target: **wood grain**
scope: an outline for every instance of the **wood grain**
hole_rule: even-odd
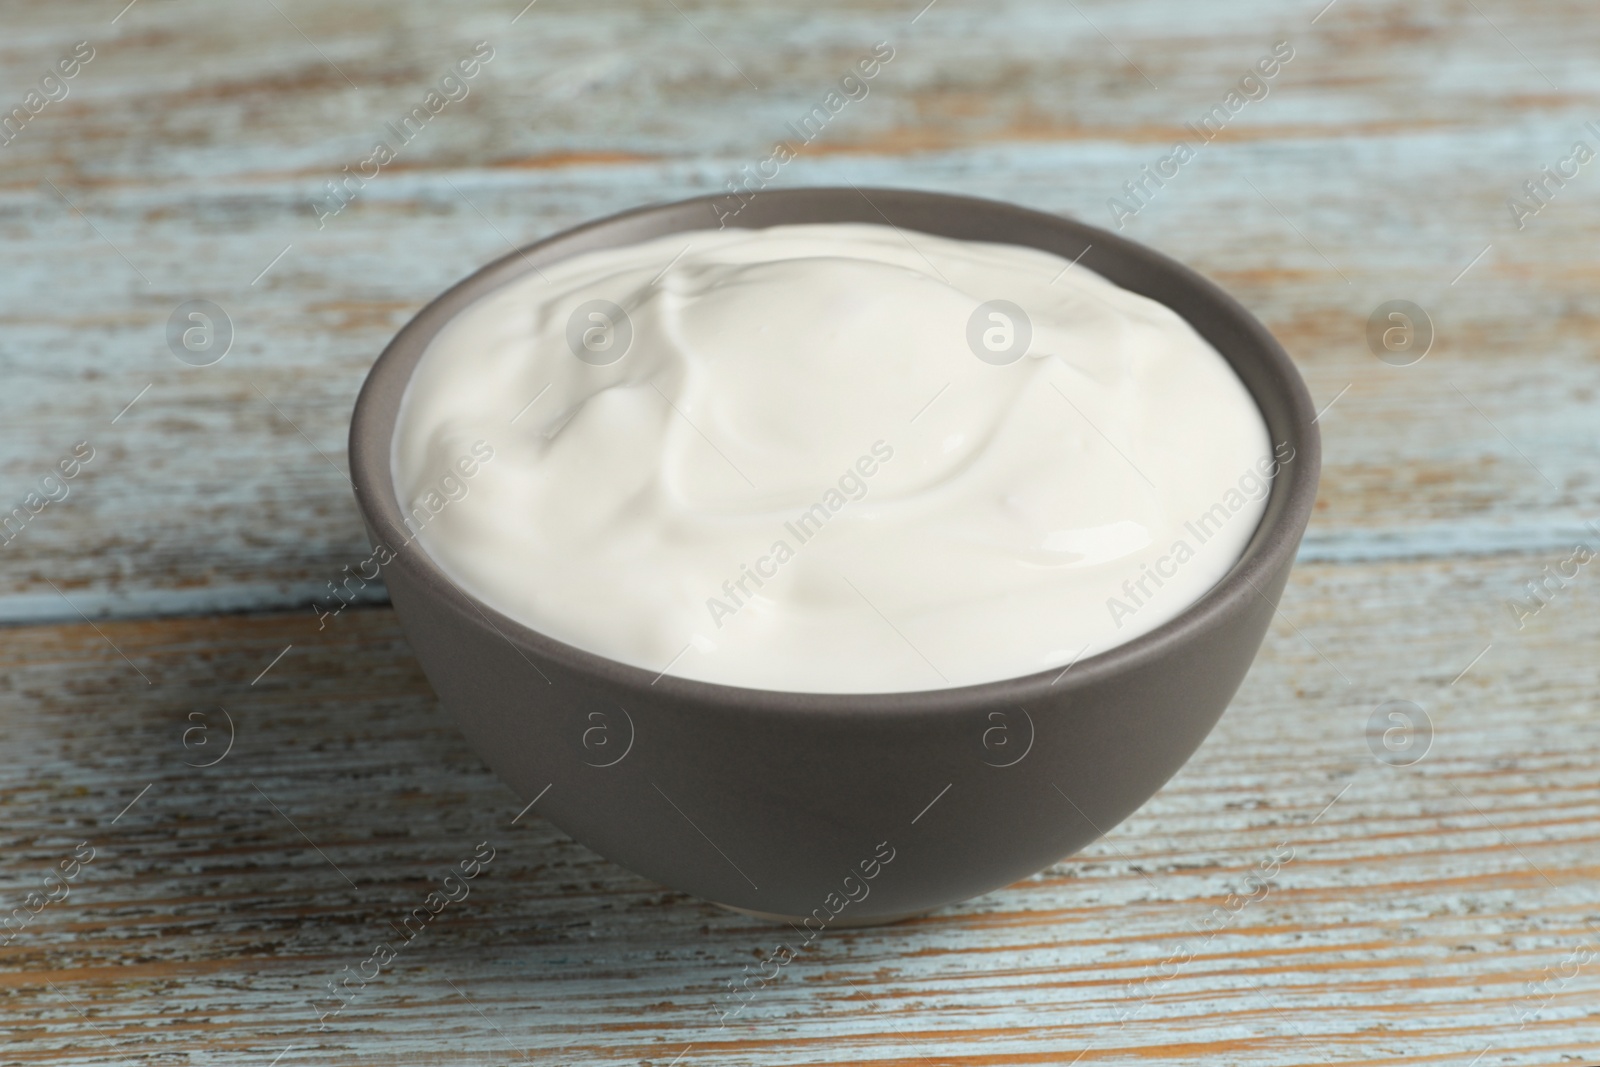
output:
[[[1254,672],[1204,749],[1149,805],[1086,851],[1006,890],[897,926],[829,934],[721,1027],[719,993],[788,934],[646,883],[566,840],[481,768],[437,706],[386,609],[349,612],[317,640],[297,614],[23,628],[5,646],[2,900],[12,905],[81,840],[97,850],[63,902],[51,905],[0,952],[6,1062],[68,1064],[157,1060],[257,1063],[385,1062],[738,1063],[1121,1063],[1470,1063],[1591,1062],[1600,1048],[1596,968],[1563,964],[1600,939],[1600,731],[1593,716],[1600,593],[1590,580],[1515,631],[1494,592],[1543,564],[1536,556],[1488,560],[1302,565]],[[497,852],[464,901],[449,908],[319,1033],[319,987],[353,966],[481,840]],[[1414,700],[1433,722],[1431,750],[1410,768],[1377,763],[1365,732],[1375,705]],[[226,735],[215,705],[227,707],[238,731],[231,753],[208,769]],[[1261,892],[1246,880],[1275,855],[1286,858]],[[212,733],[184,738],[191,711],[209,711]],[[1232,893],[1253,898],[1223,922],[1211,918]],[[255,686],[250,680],[288,643],[295,647]],[[1491,651],[1449,684],[1489,639]]]
[[[303,606],[366,547],[341,470],[349,412],[366,367],[406,318],[446,285],[514,245],[635,204],[713,191],[758,159],[873,40],[893,40],[897,57],[778,182],[907,185],[995,196],[1109,225],[1108,200],[1280,38],[1296,49],[1266,98],[1253,103],[1125,228],[1220,280],[1266,320],[1299,360],[1327,416],[1324,489],[1306,558],[1393,558],[1557,548],[1600,512],[1595,407],[1597,180],[1585,170],[1519,233],[1503,202],[1599,117],[1600,76],[1586,59],[1600,35],[1575,3],[1516,12],[1440,2],[1397,9],[1343,0],[1323,16],[1259,3],[1193,13],[1157,3],[1056,8],[1017,2],[978,12],[944,1],[914,23],[899,7],[827,7],[806,18],[779,8],[584,6],[544,0],[514,24],[500,8],[250,6],[198,20],[186,4],[136,6],[113,26],[89,4],[14,14],[19,31],[3,48],[13,96],[79,37],[100,42],[66,100],[49,106],[5,147],[0,219],[13,258],[30,266],[0,289],[0,485],[14,503],[78,440],[102,450],[77,491],[2,550],[0,617],[17,621]],[[308,202],[480,38],[498,49],[472,89],[320,231]],[[1385,299],[1413,299],[1431,312],[1439,339],[1424,362],[1402,369],[1379,363],[1364,345],[1366,317]],[[238,335],[222,363],[191,368],[166,350],[167,316],[188,299],[211,299],[227,309]],[[762,75],[753,91],[732,68]]]
[[[1596,583],[1587,571],[1521,627],[1506,603],[1599,522],[1600,162],[1587,165],[1519,230],[1505,201],[1582,138],[1600,147],[1600,24],[1579,0],[1182,4],[1170,0],[744,4],[705,0],[450,4],[74,0],[0,9],[0,115],[80,40],[96,55],[0,152],[0,512],[10,511],[78,441],[96,449],[87,470],[0,553],[0,916],[11,915],[83,841],[96,851],[69,889],[0,946],[0,1064],[185,1063],[977,1064],[1535,1064],[1600,1062],[1600,824]],[[721,994],[785,934],[645,882],[570,842],[483,769],[437,706],[387,609],[350,610],[319,632],[308,603],[366,549],[343,470],[348,414],[366,369],[395,329],[442,288],[515,245],[635,204],[720,191],[880,39],[896,57],[777,183],[899,185],[996,197],[1110,226],[1108,202],[1281,39],[1296,50],[1284,71],[1123,230],[1210,274],[1265,320],[1295,356],[1325,413],[1323,491],[1280,617],[1239,697],[1198,756],[1148,805],[1094,846],[1009,889],[898,926],[830,934],[720,1027]],[[321,230],[308,203],[480,39],[497,50],[480,77]],[[483,876],[319,1031],[325,983],[362,960],[481,841],[497,850]],[[1393,298],[1426,307],[1438,337],[1422,363],[1391,368],[1367,351],[1367,316]],[[195,298],[220,303],[236,330],[226,359],[195,368],[168,351],[168,316]],[[1431,721],[1431,747],[1412,767],[1380,763],[1368,723],[1387,701],[1414,701]]]

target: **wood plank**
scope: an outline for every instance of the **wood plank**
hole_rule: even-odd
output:
[[[1503,598],[1548,561],[1537,555],[1470,560],[1308,564],[1298,568],[1257,665],[1211,740],[1151,803],[1086,851],[1006,890],[897,926],[827,934],[719,1029],[719,993],[788,934],[649,884],[566,840],[501,786],[466,749],[427,689],[388,610],[350,611],[319,636],[300,614],[10,629],[0,651],[6,715],[0,718],[0,900],[10,909],[82,840],[97,850],[63,901],[49,906],[0,951],[8,1062],[66,1064],[197,1058],[223,1063],[466,1062],[943,1064],[1285,1062],[1534,1064],[1593,1060],[1600,1047],[1596,965],[1570,962],[1600,939],[1600,735],[1594,713],[1600,589],[1587,573],[1517,630]],[[485,873],[320,1033],[313,997],[347,965],[357,967],[443,872],[487,839],[497,851]],[[1376,762],[1365,732],[1375,706],[1399,698],[1424,706],[1436,732],[1426,758],[1404,769]],[[1284,858],[1266,890],[1206,937],[1207,918],[1274,854]],[[215,706],[227,707],[236,728],[234,748],[210,769],[224,736]],[[209,748],[183,733],[200,711],[212,713]]]
[[[1599,387],[1595,180],[1586,169],[1519,233],[1504,200],[1585,133],[1600,82],[1592,57],[1600,29],[1574,0],[1528,10],[1431,2],[1395,9],[1345,0],[1325,13],[1250,2],[1216,12],[1156,1],[1071,8],[1015,1],[980,13],[945,0],[914,22],[899,8],[828,4],[800,30],[794,14],[711,4],[682,10],[629,2],[594,10],[545,0],[511,25],[512,6],[264,4],[197,21],[185,5],[137,5],[112,24],[100,7],[82,2],[8,14],[6,100],[80,38],[95,41],[96,57],[1,153],[0,224],[12,261],[29,265],[0,285],[0,505],[10,509],[80,440],[98,453],[69,499],[49,506],[2,552],[0,619],[18,621],[304,606],[366,548],[341,467],[348,413],[366,366],[408,316],[448,283],[519,242],[637,203],[709,192],[758,159],[873,40],[893,39],[897,58],[778,182],[907,185],[995,196],[1107,224],[1107,200],[1280,37],[1297,49],[1273,87],[1127,224],[1127,232],[1195,265],[1230,287],[1286,341],[1327,413],[1324,489],[1305,558],[1363,560],[1558,549],[1600,514],[1593,402]],[[498,47],[474,89],[321,231],[307,202],[479,38]],[[1381,301],[1419,301],[1439,328],[1435,351],[1413,368],[1386,367],[1364,348],[1365,319]],[[195,298],[221,303],[238,331],[232,352],[213,367],[188,367],[168,353],[164,325],[176,305]],[[761,76],[752,91],[732,68]]]
[[[10,509],[80,440],[97,449],[86,473],[0,552],[0,621],[296,608],[292,613],[6,628],[0,657],[0,914],[9,914],[82,841],[97,850],[69,891],[0,947],[5,1062],[71,1064],[163,1058],[261,1064],[552,1060],[576,1063],[1547,1063],[1600,1057],[1594,952],[1600,941],[1594,584],[1586,572],[1519,628],[1507,603],[1597,521],[1597,180],[1590,164],[1519,231],[1505,200],[1600,120],[1599,26],[1578,1],[1187,5],[1170,2],[823,4],[798,11],[723,3],[393,3],[109,6],[78,1],[6,11],[0,50],[0,107],[11,107],[76,40],[92,41],[96,57],[0,154],[0,230],[12,269],[0,286],[0,507]],[[1109,223],[1107,202],[1279,38],[1297,50],[1281,77],[1127,223],[1127,231],[1212,274],[1264,318],[1295,355],[1326,412],[1324,492],[1279,621],[1243,691],[1205,748],[1156,799],[1094,846],[1009,889],[895,927],[830,933],[719,1029],[720,993],[786,934],[642,881],[565,839],[484,771],[437,708],[388,610],[347,611],[321,632],[304,606],[365,547],[341,467],[349,408],[366,366],[401,322],[448,283],[516,244],[616,209],[720,189],[882,38],[897,56],[778,183],[905,185],[987,195]],[[318,230],[307,202],[480,39],[497,48],[479,80],[347,209]],[[320,1032],[315,998],[484,839],[498,850],[484,877]],[[1414,299],[1432,314],[1439,340],[1421,364],[1389,368],[1365,350],[1366,316],[1389,299]],[[217,300],[238,329],[227,359],[198,369],[167,352],[166,317],[186,299]],[[1394,768],[1373,757],[1368,719],[1392,699],[1422,704],[1436,734],[1426,759]],[[1267,891],[1207,936],[1213,910],[1290,847]]]

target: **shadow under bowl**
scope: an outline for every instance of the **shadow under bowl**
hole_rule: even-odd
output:
[[[709,197],[634,210],[555,235],[494,262],[438,297],[401,330],[372,368],[357,401],[349,441],[357,502],[375,544],[397,547],[412,539],[392,483],[391,444],[401,400],[413,370],[436,332],[472,301],[528,272],[576,254],[696,229],[830,222],[873,223],[957,239],[1008,243],[1048,250],[1177,311],[1230,362],[1265,417],[1272,443],[1294,451],[1272,484],[1264,516],[1238,562],[1214,587],[1166,625],[1061,669],[978,685],[908,693],[822,694],[753,690],[659,675],[564,644],[501,614],[456,586],[418,545],[406,547],[381,569],[400,622],[433,687],[484,761],[544,817],[594,851],[658,883],[764,918],[803,923],[807,930],[890,921],[1001,888],[1069,855],[1108,831],[1152,796],[1198,748],[1240,685],[1267,630],[1313,507],[1321,458],[1310,395],[1289,358],[1263,325],[1213,283],[1153,250],[1079,222],[994,201],[907,190],[818,188],[762,192],[726,219],[728,199]]]

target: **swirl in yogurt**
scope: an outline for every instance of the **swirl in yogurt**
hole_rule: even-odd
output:
[[[407,387],[393,441],[395,487],[422,548],[463,589],[503,614],[562,642],[650,671],[741,687],[823,693],[911,691],[963,686],[1058,669],[1151,631],[1203,596],[1236,562],[1262,516],[1271,478],[1293,454],[1273,453],[1261,413],[1227,361],[1172,310],[1051,253],[854,223],[690,232],[580,255],[526,274],[464,308],[431,342]],[[413,508],[481,442],[494,453],[446,509]]]

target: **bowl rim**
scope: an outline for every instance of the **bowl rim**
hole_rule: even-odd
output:
[[[468,304],[541,266],[596,248],[624,245],[645,238],[607,239],[611,231],[626,233],[631,223],[677,214],[687,220],[702,206],[716,224],[729,217],[716,206],[730,194],[714,194],[641,206],[580,224],[522,246],[480,268],[430,301],[399,330],[371,367],[356,400],[349,433],[349,461],[355,497],[371,538],[385,545],[403,544],[380,570],[398,569],[470,626],[508,642],[525,660],[533,652],[581,683],[617,688],[628,694],[726,710],[859,715],[1007,707],[1063,698],[1122,674],[1146,668],[1235,615],[1240,600],[1260,598],[1277,608],[1261,587],[1292,563],[1315,501],[1320,467],[1320,434],[1310,393],[1289,355],[1261,322],[1216,283],[1155,249],[1078,220],[1001,201],[932,191],[850,185],[762,190],[753,200],[762,210],[732,225],[752,229],[784,224],[784,216],[847,198],[860,198],[891,226],[942,237],[932,230],[892,222],[869,194],[960,218],[1031,223],[1082,245],[1086,267],[1090,249],[1104,249],[1180,288],[1243,334],[1287,413],[1275,421],[1261,392],[1246,378],[1233,353],[1212,342],[1245,385],[1268,425],[1270,443],[1282,436],[1296,452],[1271,483],[1264,513],[1240,557],[1215,584],[1171,619],[1136,638],[1044,671],[968,685],[878,692],[817,692],[748,688],[654,672],[561,641],[494,609],[450,580],[405,525],[392,477],[392,441],[400,405],[414,368],[434,336]],[[662,233],[714,228],[709,226],[673,226]],[[807,216],[790,222],[825,221]],[[1204,336],[1201,325],[1184,316]]]

